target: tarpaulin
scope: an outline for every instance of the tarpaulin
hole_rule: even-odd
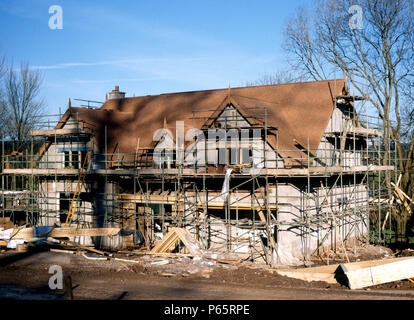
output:
[[[47,237],[47,236],[54,228],[54,226],[33,226],[33,233],[35,238],[38,238]]]
[[[133,239],[134,245],[136,245],[143,244],[145,240],[142,234],[139,230],[131,229],[121,229],[119,233],[120,236],[127,236],[132,234],[133,235]]]

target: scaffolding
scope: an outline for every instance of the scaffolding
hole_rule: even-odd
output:
[[[13,221],[35,225],[63,224],[67,220],[73,199],[77,198],[77,204],[71,212],[71,228],[106,227],[117,226],[127,230],[138,230],[144,236],[146,248],[150,248],[173,226],[187,228],[200,243],[202,249],[217,252],[231,252],[247,259],[273,264],[281,263],[283,251],[299,250],[304,261],[310,261],[314,255],[323,255],[330,250],[339,250],[341,241],[354,249],[361,243],[367,243],[373,231],[379,244],[391,235],[392,222],[390,213],[397,204],[391,202],[391,181],[397,182],[397,155],[388,132],[382,127],[380,119],[367,115],[357,115],[355,111],[341,113],[340,127],[333,126],[325,131],[317,149],[311,149],[308,138],[307,143],[296,141],[296,150],[281,150],[278,146],[278,129],[268,125],[268,107],[252,108],[250,117],[256,120],[254,128],[261,130],[260,142],[249,137],[249,143],[263,154],[262,160],[252,172],[250,165],[241,163],[241,150],[236,151],[237,164],[229,161],[224,165],[185,166],[170,159],[160,164],[154,163],[154,149],[137,147],[134,153],[107,152],[107,127],[105,127],[105,150],[99,150],[94,139],[94,125],[77,119],[76,114],[64,120],[61,114],[40,119],[25,152],[5,154],[5,140],[2,141],[1,207],[0,216],[10,216]],[[221,116],[221,128],[241,130],[246,128],[242,120],[247,119],[232,111],[230,102]],[[193,119],[217,120],[209,115],[217,109],[193,110]],[[269,136],[273,137],[276,157],[270,158]],[[337,103],[355,102],[355,97],[339,96]],[[228,189],[223,194],[223,184],[229,167],[232,171],[228,178]],[[123,246],[133,246],[132,237],[123,236]],[[300,245],[288,249],[286,239]],[[292,152],[299,156],[286,158],[280,155]],[[370,224],[369,215],[375,216],[374,225]],[[84,170],[83,163],[91,163]]]

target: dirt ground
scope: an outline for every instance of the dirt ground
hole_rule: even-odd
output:
[[[62,266],[64,276],[71,276],[74,299],[108,299],[113,300],[126,299],[187,300],[219,300],[223,299],[246,300],[263,300],[286,299],[304,300],[311,299],[334,300],[397,300],[414,299],[414,284],[407,280],[385,284],[360,290],[352,290],[338,284],[330,284],[323,282],[307,282],[278,275],[270,269],[246,262],[235,265],[195,259],[188,257],[163,258],[146,255],[128,254],[116,254],[108,260],[90,260],[98,256],[86,255],[86,256],[50,251],[20,253],[10,251],[0,253],[0,299],[64,299],[64,289],[51,290],[48,285],[50,276],[49,269],[52,265]],[[131,261],[115,261],[115,257]],[[384,251],[381,255],[389,255]],[[352,259],[364,258],[360,256]]]

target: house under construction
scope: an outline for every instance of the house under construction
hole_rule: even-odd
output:
[[[389,140],[378,119],[356,113],[355,104],[363,99],[350,94],[345,79],[176,93],[137,97],[128,97],[116,87],[99,108],[69,106],[65,113],[54,118],[40,118],[37,130],[32,132],[33,140],[43,142],[39,151],[29,150],[21,154],[2,156],[2,214],[11,216],[19,214],[24,216],[27,223],[38,225],[60,225],[75,228],[104,227],[120,227],[122,232],[113,238],[85,237],[73,240],[92,243],[102,247],[116,249],[138,246],[150,248],[173,226],[186,228],[206,251],[231,252],[245,258],[274,265],[300,264],[328,249],[337,249],[345,242],[349,247],[368,241],[370,211],[385,217],[388,209],[383,199],[389,195],[385,182],[395,175],[395,154],[391,143],[384,144],[385,139]]]

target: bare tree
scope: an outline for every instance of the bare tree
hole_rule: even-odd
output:
[[[351,25],[350,21],[356,13],[349,9],[355,4],[353,0],[320,0],[311,7],[301,8],[286,24],[284,45],[289,57],[289,61],[296,71],[311,79],[320,80],[333,76],[333,70],[339,69],[346,74],[357,94],[365,97],[383,121],[384,137],[390,136],[395,140],[398,157],[398,166],[403,174],[401,184],[403,190],[411,196],[414,194],[414,180],[411,179],[410,174],[414,159],[414,137],[412,128],[414,109],[413,104],[402,106],[403,102],[409,102],[414,76],[414,3],[409,0],[358,0],[363,25]],[[400,232],[405,233],[405,225],[408,219],[401,219]],[[385,140],[385,151],[389,146],[391,141]]]
[[[251,86],[270,85],[277,84],[290,83],[297,82],[303,79],[301,78],[303,77],[295,75],[293,72],[287,71],[277,71],[274,73],[265,73],[259,76],[259,78],[254,81],[248,82],[247,81],[246,86]]]
[[[39,97],[42,80],[41,73],[37,70],[32,70],[27,63],[22,63],[19,69],[15,70],[12,64],[7,70],[4,82],[4,96],[2,100],[3,118],[4,129],[7,137],[14,142],[16,151],[21,151],[24,147],[36,122],[37,116],[41,113],[44,103]]]
[[[5,122],[5,110],[4,95],[4,91],[0,85],[0,136],[3,136],[4,132]],[[4,77],[6,69],[5,59],[3,56],[0,61],[0,81]]]
[[[403,86],[402,99],[402,114],[401,118],[402,120],[400,140],[403,144],[407,146],[410,142],[410,138],[414,133],[414,80],[410,81],[407,81],[405,86]]]

